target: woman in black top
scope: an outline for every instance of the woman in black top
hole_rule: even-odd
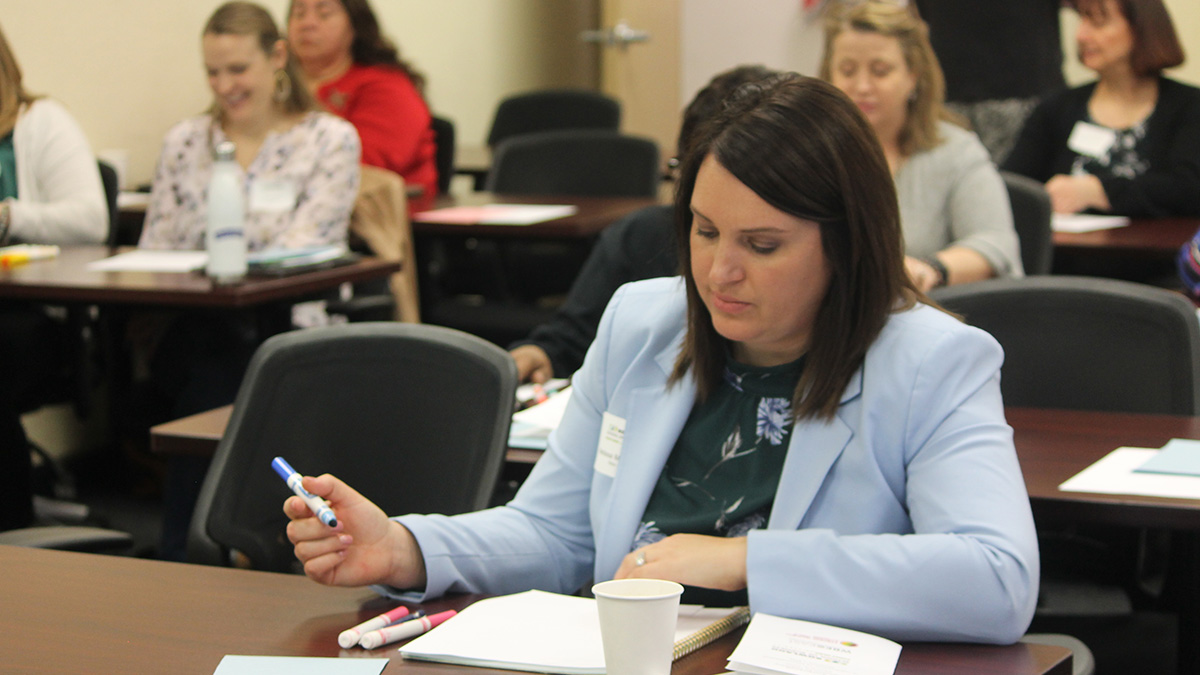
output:
[[[1032,114],[1003,168],[1045,182],[1056,212],[1073,213],[1087,210],[1133,216],[1151,217],[1200,215],[1200,89],[1161,76],[1162,70],[1182,64],[1184,56],[1170,18],[1161,0],[1071,0],[1070,5],[1081,15],[1077,37],[1080,62],[1098,74],[1098,81],[1048,97]]]

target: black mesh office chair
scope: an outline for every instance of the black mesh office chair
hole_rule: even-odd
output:
[[[1200,327],[1194,306],[1181,295],[1159,288],[1117,280],[1087,277],[1047,276],[1022,279],[998,279],[937,289],[932,297],[948,309],[964,316],[966,321],[991,333],[1006,351],[1001,383],[1005,404],[1018,406],[1191,415],[1200,414]]]
[[[1053,250],[1051,223],[1053,213],[1051,201],[1042,184],[1025,176],[1009,172],[1001,172],[1010,200],[1015,228],[1020,240],[1020,248],[1024,270],[1027,275],[1043,275],[1051,273]]]
[[[61,361],[50,376],[42,378],[38,390],[30,393],[30,398],[21,402],[22,412],[29,412],[51,403],[70,401],[79,417],[87,416],[91,408],[91,391],[95,378],[93,335],[97,327],[88,307],[70,307],[66,313],[66,320],[61,322],[33,313],[26,318],[40,323],[45,342],[52,344]],[[34,501],[39,520],[72,521],[67,524],[41,525],[0,532],[0,545],[9,545],[85,552],[124,553],[133,547],[133,539],[130,533],[83,524],[92,516],[85,505],[39,497]],[[118,176],[114,168],[103,161],[98,161],[98,169],[105,193],[109,216],[109,244],[117,227]],[[65,473],[52,457],[39,448],[33,447],[50,482],[61,482]],[[43,513],[43,509],[51,511],[48,515]]]
[[[118,200],[119,190],[119,178],[115,168],[102,160],[98,160],[98,167],[106,198],[109,215],[109,225],[107,242],[110,247],[118,244],[119,216]]]
[[[496,148],[491,172],[488,177],[487,190],[503,194],[544,194],[621,196],[653,198],[657,195],[662,176],[657,143],[647,138],[624,135],[614,131],[587,129],[528,133],[507,139]]]
[[[937,289],[932,298],[997,338],[1005,352],[1001,383],[1005,405],[1070,409],[1195,415],[1200,408],[1200,327],[1194,306],[1182,296],[1164,289],[1116,280],[1084,277],[1042,276],[1016,280],[1000,279]],[[1043,575],[1035,629],[1086,631],[1088,621],[1109,621],[1133,615],[1132,591],[1139,592],[1149,574],[1146,561],[1162,560],[1145,543],[1162,544],[1160,533],[1114,528],[1081,528],[1066,524],[1039,525]],[[1090,661],[1090,656],[1077,651],[1077,660]]]
[[[516,367],[506,352],[475,337],[436,326],[385,322],[351,324],[286,333],[267,340],[254,355],[236,400],[233,414],[202,488],[189,531],[188,560],[226,566],[236,550],[257,570],[294,571],[296,562],[286,537],[282,501],[291,493],[270,467],[272,457],[282,456],[300,472],[313,475],[329,472],[346,481],[390,514],[414,512],[457,513],[485,508],[495,487],[506,448],[516,384]]]
[[[435,161],[438,173],[438,194],[448,194],[455,169],[456,133],[454,122],[446,118],[434,116],[431,122],[431,126],[434,132],[436,148]]]
[[[620,103],[609,96],[593,91],[570,89],[558,89],[522,93],[504,99],[497,108],[487,139],[487,145],[495,149],[500,142],[512,136],[543,131],[570,129],[602,129],[615,131],[620,128],[621,112]]]
[[[434,273],[422,281],[422,310],[428,322],[459,328],[504,345],[521,338],[553,314],[553,303],[544,299],[564,297],[592,246],[590,241],[515,241],[503,243],[481,239],[459,247],[452,241],[429,247],[425,259]],[[660,155],[655,141],[604,130],[580,129],[526,134],[506,139],[497,149],[486,189],[501,194],[656,197],[661,181]]]

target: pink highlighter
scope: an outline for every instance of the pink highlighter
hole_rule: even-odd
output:
[[[338,635],[338,643],[342,648],[347,649],[357,644],[363,634],[388,626],[405,616],[409,614],[409,609],[403,605],[380,615],[344,631]]]
[[[456,614],[456,610],[448,610],[429,616],[423,617],[392,626],[382,628],[368,632],[360,637],[359,644],[366,649],[371,649],[405,639],[420,635],[430,630]]]

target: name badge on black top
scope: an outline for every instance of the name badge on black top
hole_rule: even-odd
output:
[[[1068,139],[1067,145],[1073,152],[1095,158],[1103,158],[1109,151],[1116,140],[1116,132],[1108,128],[1079,120],[1075,125]]]

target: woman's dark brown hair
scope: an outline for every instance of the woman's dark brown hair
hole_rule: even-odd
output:
[[[845,389],[893,310],[912,306],[920,296],[905,275],[898,203],[890,173],[874,132],[853,103],[835,87],[820,80],[790,73],[740,87],[724,110],[700,128],[683,161],[676,196],[676,232],[687,291],[687,334],[671,378],[673,384],[692,372],[701,401],[719,385],[726,362],[727,341],[716,332],[691,275],[689,236],[692,225],[691,201],[700,164],[710,155],[767,203],[788,214],[819,223],[823,250],[832,272],[829,289],[817,312],[804,370],[792,400],[795,418],[833,418]]]
[[[1168,11],[1161,0],[1110,0],[1129,24],[1133,35],[1133,43],[1130,59],[1132,70],[1140,76],[1157,76],[1165,69],[1182,65],[1186,58]],[[1100,20],[1106,19],[1109,8],[1108,0],[1068,0],[1068,4],[1080,15]]]
[[[380,65],[392,67],[401,70],[410,79],[419,92],[424,93],[425,77],[400,57],[398,49],[392,41],[383,35],[376,16],[367,0],[339,0],[346,11],[355,37],[351,46],[353,62],[362,65]]]

